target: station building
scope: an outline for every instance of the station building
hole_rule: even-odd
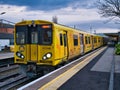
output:
[[[14,25],[11,24],[7,22],[8,23],[0,22],[0,51],[5,49],[5,47],[11,47],[9,46],[14,45]]]
[[[111,45],[120,44],[120,32],[116,33],[105,33],[105,35],[109,37],[109,40],[108,45]]]
[[[116,33],[98,33],[96,34],[107,38],[109,39],[106,39],[106,41],[109,47],[110,46],[116,46],[114,45],[119,43],[120,45],[120,32]]]

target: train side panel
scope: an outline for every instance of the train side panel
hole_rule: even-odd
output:
[[[94,41],[93,46],[95,50],[98,46],[97,41],[97,36],[95,36],[97,35],[93,36],[93,43]]]
[[[55,57],[55,61],[59,60],[58,61],[58,62],[62,62],[67,61],[67,60],[76,56],[80,55],[80,45],[79,34],[77,32],[73,32],[73,30],[67,28],[56,26],[55,31],[54,29],[55,33],[55,38],[56,36],[55,41],[55,48],[56,46],[55,50],[55,54],[56,52]]]
[[[74,48],[73,35],[74,32],[73,31],[69,31],[68,34],[68,50],[69,48],[68,52],[69,54],[68,59],[70,59],[74,57]]]
[[[68,49],[67,36],[67,31],[64,31],[63,28],[57,27],[59,26],[54,26],[54,38],[55,36],[54,41],[54,43],[55,47],[54,45],[55,55],[53,65],[57,65],[62,63],[63,62],[67,60],[68,54]]]

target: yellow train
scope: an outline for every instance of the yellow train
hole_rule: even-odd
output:
[[[52,22],[41,20],[27,20],[29,21],[24,21],[17,23],[16,22],[15,29],[14,37],[15,39],[15,50],[14,48],[15,57],[14,55],[15,59],[14,62],[19,64],[23,67],[25,72],[34,72],[34,73],[47,70],[51,70],[51,68],[56,67],[61,64],[65,62],[69,61],[69,59],[73,58],[88,52],[99,47],[103,45],[103,37],[92,34],[72,28],[65,26],[57,24],[56,24]]]

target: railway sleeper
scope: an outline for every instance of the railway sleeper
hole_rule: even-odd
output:
[[[1,75],[0,78],[0,82],[1,82],[12,76],[14,76],[20,74],[19,72],[12,72],[14,73],[10,73],[5,75]]]
[[[12,76],[19,74],[20,74],[20,72],[18,66],[14,65],[16,66],[10,66],[10,68],[8,67],[0,68],[1,72],[0,73],[0,82],[1,82]]]
[[[22,79],[26,78],[26,75],[20,74],[22,75],[19,75],[15,77],[10,78],[4,81],[5,82],[0,82],[0,88],[6,87],[11,84],[15,83],[20,80],[24,80]]]
[[[0,68],[0,73],[1,73],[8,70],[19,68],[19,65],[11,65],[13,66],[9,65],[6,67],[4,67]]]
[[[29,78],[23,78],[19,80],[20,81],[15,82],[12,84],[7,85],[7,87],[5,86],[4,88],[3,86],[1,90],[10,90],[8,89],[12,90],[16,90],[16,87],[20,84],[25,82],[29,80]]]

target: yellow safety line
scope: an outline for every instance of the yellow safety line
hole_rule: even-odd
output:
[[[99,53],[102,52],[106,47],[101,49],[102,49],[97,52],[93,54],[84,60],[77,64],[78,64],[71,68],[72,68],[57,77],[43,86],[40,89],[37,90],[57,90],[57,88],[58,88],[63,84],[70,78],[85,66],[95,57],[95,55],[97,56]],[[58,84],[55,87],[54,84]],[[62,79],[64,80],[61,82]],[[54,82],[57,82],[57,83]],[[69,74],[69,73],[71,73]],[[66,76],[68,76],[66,77]],[[79,66],[79,67],[78,66]],[[62,78],[63,77],[63,78]]]

